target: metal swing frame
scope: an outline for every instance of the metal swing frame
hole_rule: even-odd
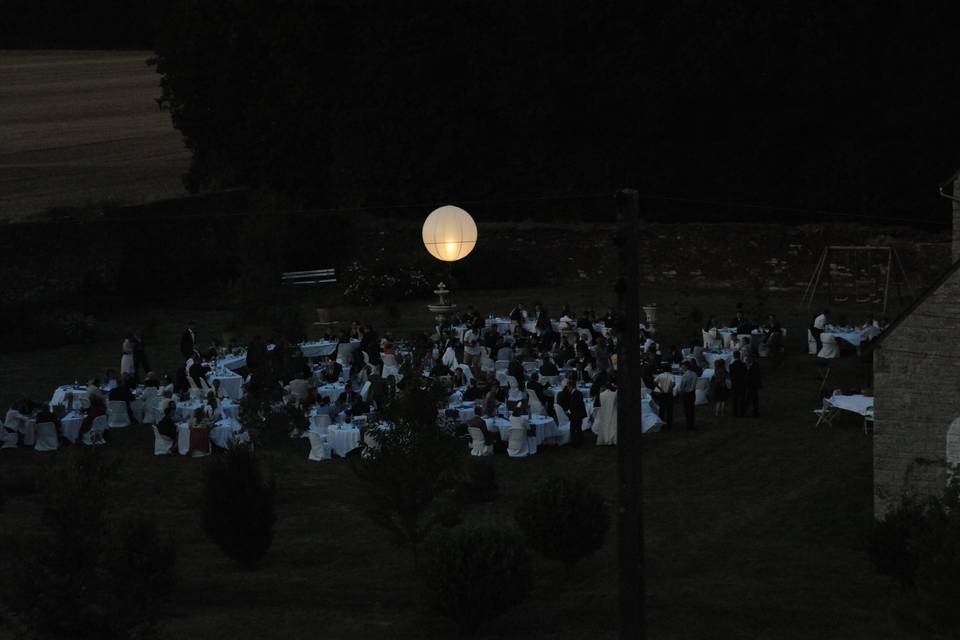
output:
[[[845,251],[855,256],[865,253],[869,256],[871,252],[886,252],[887,256],[886,275],[883,294],[881,313],[886,313],[888,305],[890,287],[895,264],[900,277],[896,281],[898,300],[903,305],[903,291],[900,287],[905,287],[909,296],[913,296],[913,291],[898,253],[894,247],[886,246],[852,246],[828,245],[822,251],[820,257],[801,299],[801,306],[808,308],[812,305],[818,289],[823,281],[825,271],[827,275],[827,285],[833,300],[829,258],[832,253]],[[871,299],[863,300],[858,295],[855,299],[859,303],[867,302]],[[853,287],[857,287],[857,282],[855,278]],[[837,301],[846,301],[847,299]]]

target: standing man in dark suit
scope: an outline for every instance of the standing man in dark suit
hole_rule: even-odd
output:
[[[187,323],[187,328],[181,336],[180,349],[184,359],[190,358],[196,349],[197,342],[194,327],[194,323],[192,320]]]
[[[745,393],[745,401],[742,411],[742,415],[746,415],[748,409],[752,409],[752,417],[758,417],[759,405],[759,391],[762,387],[762,381],[759,360],[751,355],[745,364],[746,368]]]
[[[582,425],[583,421],[587,416],[583,395],[578,389],[574,380],[568,377],[567,384],[570,388],[567,413],[570,420],[570,441],[572,446],[579,447],[582,442]]]
[[[149,362],[145,350],[145,345],[142,330],[138,330],[134,335],[133,345],[134,347],[133,355],[134,359],[134,382],[139,381],[140,372],[142,368],[144,376],[150,371]]]
[[[733,413],[734,417],[740,417],[745,414],[747,375],[747,366],[742,362],[740,350],[736,350],[733,354],[733,361],[729,368],[729,372],[732,386],[733,406]]]

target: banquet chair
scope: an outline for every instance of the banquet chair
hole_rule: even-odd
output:
[[[458,368],[462,370],[464,374],[465,380],[469,383],[473,378],[473,372],[470,367],[466,364],[460,364]]]
[[[156,424],[162,419],[163,415],[159,408],[159,400],[154,393],[152,399],[144,399],[144,413],[142,422],[146,424]]]
[[[20,430],[23,435],[23,443],[25,446],[32,447],[35,443],[35,422],[32,418],[22,422]]]
[[[508,430],[508,445],[507,452],[510,457],[526,457],[530,455],[529,446],[529,438],[527,434],[527,428],[522,424],[517,424],[511,419],[511,425]]]
[[[330,449],[326,436],[308,431],[307,436],[310,443],[310,451],[308,455],[308,460],[315,461],[321,461],[331,458]]]
[[[168,455],[172,454],[174,443],[172,439],[159,433],[158,428],[154,425],[152,427],[154,438],[154,456]]]
[[[808,353],[811,355],[817,355],[816,340],[808,328],[807,334],[808,346]]]
[[[695,390],[695,405],[699,405],[708,404],[707,394],[709,386],[710,380],[709,378],[702,377],[697,379]]]
[[[130,426],[130,419],[125,401],[108,401],[107,414],[108,428],[122,428]]]
[[[35,451],[53,451],[58,449],[58,436],[55,424],[50,422],[36,424],[35,429],[36,436],[34,448]]]
[[[363,400],[366,401],[368,400],[369,392],[372,385],[371,381],[367,380],[362,384],[360,391],[360,395]]]
[[[381,375],[385,378],[391,375],[395,375],[399,374],[399,366],[395,354],[389,354],[381,353],[382,369]]]
[[[527,394],[530,408],[532,415],[546,415],[545,409],[534,391],[528,388],[526,392]]]
[[[486,444],[483,434],[480,429],[473,427],[468,427],[468,433],[471,439],[470,452],[472,456],[482,457],[485,456],[492,456],[494,452],[494,446]]]
[[[325,413],[314,416],[311,420],[318,433],[322,434],[326,434],[331,423],[331,419],[330,415]]]
[[[494,360],[486,356],[481,356],[480,361],[480,368],[482,372],[487,373],[491,373],[496,371],[496,368]]]
[[[840,355],[840,351],[835,336],[831,333],[825,333],[827,332],[821,334],[822,349],[816,354],[818,358],[827,359],[838,358]]]
[[[1,426],[0,427],[0,449],[17,448],[18,439],[18,435],[16,431],[11,431]]]
[[[106,443],[103,435],[108,427],[108,419],[106,415],[102,415],[95,418],[92,423],[91,428],[83,437],[83,444],[88,445],[100,445]]]
[[[510,362],[507,360],[495,360],[495,371],[505,371],[509,368]]]

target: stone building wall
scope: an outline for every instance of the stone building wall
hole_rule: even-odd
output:
[[[956,264],[941,285],[893,328],[874,352],[875,419],[874,448],[874,514],[879,518],[904,495],[940,495],[947,478],[947,435],[951,425],[960,415],[960,269]]]

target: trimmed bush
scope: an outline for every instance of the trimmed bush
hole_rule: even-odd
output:
[[[204,528],[207,534],[223,553],[246,568],[255,568],[266,554],[272,543],[276,518],[274,502],[276,490],[274,481],[266,482],[262,475],[259,462],[250,448],[245,446],[231,446],[224,455],[209,457],[204,466],[204,502],[202,516]]]
[[[515,512],[515,520],[525,535],[528,545],[548,558],[561,562],[569,569],[579,560],[590,555],[602,546],[610,524],[610,518],[602,495],[583,482],[561,477],[555,477],[544,480],[522,499]]]
[[[532,576],[528,554],[520,538],[516,534],[490,527],[446,530],[428,542],[424,574],[427,585],[433,594],[434,604],[439,612],[456,623],[461,634],[474,633],[485,620],[492,619],[519,603],[532,586]]]

